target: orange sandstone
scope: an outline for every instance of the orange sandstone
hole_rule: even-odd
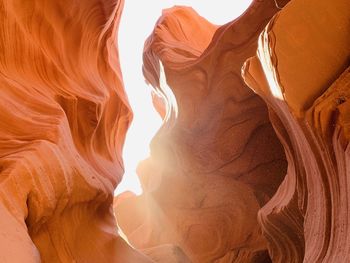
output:
[[[171,113],[152,142],[151,156],[141,164],[139,171],[144,190],[143,196],[126,199],[116,207],[119,221],[132,244],[140,248],[156,247],[170,243],[179,246],[193,262],[278,262],[282,263],[321,262],[328,263],[349,262],[349,186],[350,92],[350,8],[348,0],[316,1],[293,0],[284,7],[287,1],[277,3],[282,10],[272,17],[274,11],[270,1],[256,1],[240,18],[214,30],[203,21],[203,28],[198,28],[200,18],[190,10],[182,8],[170,9],[163,15],[145,46],[144,71],[147,80],[165,97]],[[175,108],[166,84],[159,81],[162,77],[159,61],[163,64],[168,84],[177,99],[178,115],[170,110]],[[262,134],[261,123],[269,127],[270,121],[284,149],[288,167],[273,132],[269,129]],[[250,88],[267,103],[268,113],[264,104],[243,84],[239,73],[244,60],[251,55],[242,69],[243,78]],[[249,168],[266,167],[250,175]],[[205,30],[210,37],[196,38]],[[126,220],[131,213],[135,217],[131,224]],[[193,17],[193,23],[187,23],[189,15]],[[195,35],[190,29],[192,25],[197,30]],[[258,144],[254,144],[254,136],[258,136]],[[150,255],[158,262],[164,262]]]
[[[259,211],[259,218],[264,234],[269,242],[269,251],[273,262],[306,262],[343,263],[350,261],[349,232],[349,210],[350,204],[349,195],[350,157],[349,153],[350,97],[350,5],[348,0],[320,1],[312,0],[308,1],[294,0],[272,19],[260,36],[257,56],[248,60],[244,68],[244,77],[249,86],[263,98],[269,106],[271,119],[277,134],[285,149],[288,165],[287,175],[274,197]]]
[[[116,46],[118,25],[123,3],[119,0],[61,1],[30,1],[0,0],[0,195],[0,262],[6,263],[55,262],[152,262],[128,246],[118,235],[112,208],[113,192],[121,178],[123,171],[121,151],[126,131],[132,117],[122,83]]]
[[[128,198],[115,207],[118,222],[131,244],[138,249],[147,250],[170,244],[178,247],[193,263],[220,262],[265,262],[269,260],[267,240],[263,237],[257,218],[257,212],[272,197],[285,176],[287,162],[282,148],[269,121],[267,108],[264,102],[246,86],[241,76],[241,69],[246,59],[255,54],[259,35],[273,15],[278,11],[274,1],[255,1],[243,15],[232,22],[220,27],[212,25],[190,8],[176,7],[164,11],[153,32],[146,42],[144,52],[144,74],[147,80],[164,98],[168,109],[163,125],[152,141],[150,157],[141,164],[138,170],[144,193],[140,196]],[[160,259],[150,255],[156,262],[167,262],[166,258]],[[154,103],[158,108],[160,103]]]
[[[58,1],[30,1],[0,0],[0,262],[106,262],[129,263],[157,262],[166,263],[263,263],[267,262],[290,263],[312,262],[341,263],[350,261],[349,240],[350,110],[350,8],[348,0],[255,0],[242,16],[223,26],[212,25],[189,8],[177,7],[165,10],[145,44],[143,69],[146,80],[154,87],[153,103],[165,122],[152,141],[150,157],[139,165],[138,172],[144,192],[140,197],[128,192],[116,196],[113,208],[113,193],[124,171],[121,153],[126,132],[132,117],[122,83],[117,46],[117,30],[123,4],[122,0]],[[132,247],[119,236],[113,210],[124,233]]]

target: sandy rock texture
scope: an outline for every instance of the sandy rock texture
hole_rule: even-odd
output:
[[[144,53],[144,74],[146,79],[154,88],[157,95],[153,102],[164,119],[163,125],[152,141],[150,157],[141,163],[138,170],[144,192],[141,196],[118,197],[119,201],[115,208],[118,223],[133,246],[144,251],[151,250],[156,251],[149,255],[157,262],[186,262],[181,259],[174,261],[168,261],[169,256],[156,252],[163,246],[176,246],[192,263],[270,262],[267,242],[258,223],[257,215],[259,210],[270,200],[283,180],[287,170],[287,164],[282,145],[277,138],[269,119],[269,114],[266,104],[244,82],[241,76],[241,69],[245,61],[255,54],[259,35],[271,18],[279,10],[274,0],[255,1],[242,16],[228,24],[219,27],[211,24],[188,7],[176,7],[165,10],[145,44]]]
[[[350,145],[350,0],[254,0],[248,10],[238,18],[222,26],[213,25],[188,7],[175,7],[165,10],[145,44],[143,60],[144,77],[154,88],[153,103],[165,122],[152,140],[150,157],[139,164],[138,171],[143,190],[140,196],[125,192],[114,198],[113,193],[123,175],[122,147],[132,115],[123,86],[117,46],[117,33],[124,0],[95,0],[73,1],[36,0],[32,1],[0,0],[0,263],[75,262],[90,263],[105,262],[128,263],[345,263],[350,262]],[[119,237],[118,225],[124,230]]]
[[[145,193],[139,197],[126,198],[115,207],[119,222],[132,244],[143,249],[171,243],[181,248],[191,262],[258,262],[299,263],[304,262],[349,263],[349,200],[350,152],[349,148],[350,130],[350,7],[348,0],[318,1],[294,0],[290,2],[255,1],[245,14],[229,24],[215,29],[191,10],[178,7],[165,11],[145,45],[144,64],[144,76],[155,88],[157,95],[154,103],[166,121],[152,142],[151,156],[140,165],[139,173]],[[241,67],[244,81],[257,94],[251,93],[240,77]],[[278,14],[272,2],[278,3]],[[126,221],[132,213],[134,220]],[[263,99],[267,106],[258,99],[257,95]],[[158,262],[167,262],[151,256]],[[254,55],[244,63],[250,53]],[[169,112],[164,113],[164,103]]]
[[[116,44],[118,24],[123,4],[121,0],[53,1],[37,0],[33,1],[1,0],[0,5],[0,262],[6,263],[57,262],[125,262],[151,262],[129,247],[118,235],[112,208],[113,192],[123,173],[121,150],[127,128],[131,119],[131,113],[122,84]]]
[[[341,263],[350,262],[349,232],[350,156],[349,140],[350,136],[350,69],[350,4],[348,0],[322,1],[312,0],[308,1],[294,0],[271,20],[260,36],[257,55],[246,62],[243,73],[246,83],[265,100],[269,107],[271,121],[285,150],[288,162],[288,170],[285,179],[274,196],[259,212],[259,221],[269,244],[269,249],[273,262],[304,262]]]

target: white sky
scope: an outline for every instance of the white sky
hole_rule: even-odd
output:
[[[130,103],[134,113],[134,120],[127,134],[123,155],[125,167],[125,173],[122,182],[117,188],[116,194],[129,190],[137,194],[142,193],[136,173],[136,169],[138,162],[146,158],[149,153],[149,143],[152,138],[161,125],[161,120],[154,109],[151,101],[150,88],[145,84],[142,72],[142,54],[144,42],[151,32],[163,9],[178,5],[190,6],[202,16],[211,22],[218,25],[224,24],[234,19],[244,12],[252,0],[146,0],[125,0],[125,4],[119,31],[119,50],[121,66],[126,91],[128,95]]]

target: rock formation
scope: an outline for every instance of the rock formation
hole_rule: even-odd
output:
[[[145,45],[144,62],[144,74],[162,100],[156,97],[154,103],[164,117],[164,125],[152,141],[151,156],[140,165],[139,174],[144,190],[143,195],[126,198],[115,207],[118,221],[131,243],[137,248],[144,249],[170,244],[178,246],[189,258],[191,262],[299,262],[349,262],[349,187],[350,89],[350,6],[348,0],[318,1],[292,0],[278,14],[275,5],[281,9],[286,3],[265,0],[255,1],[245,14],[227,25],[215,28],[190,9],[178,7],[165,11]],[[243,79],[257,95],[253,94],[242,81],[240,73],[243,64]],[[164,114],[162,102],[167,104],[168,112]],[[259,95],[265,102],[267,106],[256,96]],[[271,123],[279,139],[271,129]],[[167,262],[153,257],[158,262]],[[285,156],[279,143],[283,145]]]
[[[241,17],[221,27],[214,26],[194,12],[191,8],[175,7],[164,11],[153,32],[146,42],[144,52],[144,76],[163,100],[156,97],[154,103],[164,117],[164,124],[151,142],[151,156],[140,164],[138,171],[144,193],[140,196],[125,197],[115,208],[118,223],[133,246],[144,251],[170,245],[178,247],[193,263],[220,262],[269,262],[268,247],[267,242],[261,233],[257,218],[258,211],[274,194],[285,176],[287,165],[282,146],[276,136],[268,117],[267,105],[246,86],[241,76],[241,68],[246,60],[255,54],[258,36],[271,18],[279,10],[274,1],[255,1]],[[156,262],[167,262],[167,256],[160,258],[149,254]],[[162,111],[162,101],[167,104],[168,112]]]
[[[141,163],[138,170],[144,193],[140,196],[127,192],[116,197],[113,208],[113,193],[123,175],[122,146],[132,115],[123,87],[117,48],[117,33],[123,0],[56,1],[34,1],[0,0],[0,262],[9,263],[35,262],[198,263],[314,263],[350,263],[350,227],[350,145],[350,5],[348,0],[255,0],[242,16],[223,26],[214,26],[188,7],[176,7],[165,10],[145,44],[143,69],[146,80],[154,87],[153,103],[165,122],[151,143],[151,156]],[[127,242],[119,234],[113,210]]]
[[[118,25],[123,2],[119,0],[59,1],[30,1],[0,0],[0,179],[0,262],[6,263],[55,262],[131,262],[151,262],[129,247],[118,235],[112,208],[113,192],[123,173],[121,150],[131,114],[121,80],[116,42]]]
[[[269,249],[273,262],[308,262],[341,263],[350,262],[349,240],[350,232],[349,226],[350,190],[349,183],[350,169],[349,129],[350,121],[350,5],[348,0],[322,1],[312,0],[308,1],[294,0],[272,19],[260,36],[258,54],[246,62],[244,69],[244,77],[249,86],[265,100],[270,110],[270,118],[285,150],[288,163],[288,169],[286,177],[275,195],[259,212],[259,221],[269,244]]]

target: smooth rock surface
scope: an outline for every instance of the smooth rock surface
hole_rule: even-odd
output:
[[[349,197],[350,156],[349,151],[350,99],[350,5],[348,0],[322,1],[313,1],[293,0],[277,15],[270,22],[260,37],[257,55],[246,62],[243,73],[246,83],[265,100],[269,107],[271,121],[285,149],[288,162],[288,170],[285,179],[274,196],[259,212],[259,220],[264,234],[269,242],[268,248],[273,262],[305,262],[344,263],[350,261],[349,242]]]
[[[241,77],[241,69],[246,59],[255,54],[258,36],[272,16],[279,10],[272,0],[254,2],[242,16],[232,22],[220,27],[214,26],[194,12],[191,8],[175,7],[164,11],[153,32],[146,42],[144,52],[144,74],[146,79],[163,99],[154,102],[160,113],[164,112],[161,107],[163,101],[167,109],[163,125],[152,141],[150,157],[140,164],[138,171],[144,193],[140,196],[125,198],[114,207],[118,223],[131,244],[138,249],[146,250],[169,244],[179,247],[193,263],[220,262],[269,262],[269,256],[267,252],[267,242],[262,235],[257,219],[258,210],[272,197],[285,176],[287,164],[282,146],[279,142],[269,121],[267,108],[264,102],[247,87]],[[151,256],[157,262],[166,262],[159,259]]]
[[[122,263],[151,262],[128,246],[117,234],[116,222],[112,211],[113,193],[123,174],[121,151],[126,131],[131,119],[131,113],[123,87],[116,44],[118,25],[123,3],[117,0],[61,1],[32,1],[0,0],[0,7],[0,238],[0,263],[61,262],[118,262]]]
[[[128,191],[114,198],[113,193],[123,175],[122,147],[132,115],[123,86],[117,47],[117,32],[123,4],[122,0],[58,1],[34,1],[0,0],[0,262],[9,263],[35,262],[198,263],[350,263],[350,179],[350,5],[348,0],[255,0],[242,16],[223,26],[213,25],[187,7],[176,7],[165,10],[145,44],[143,70],[146,80],[154,87],[153,104],[165,122],[153,139],[149,158],[140,163],[138,171],[144,193],[140,197]]]

